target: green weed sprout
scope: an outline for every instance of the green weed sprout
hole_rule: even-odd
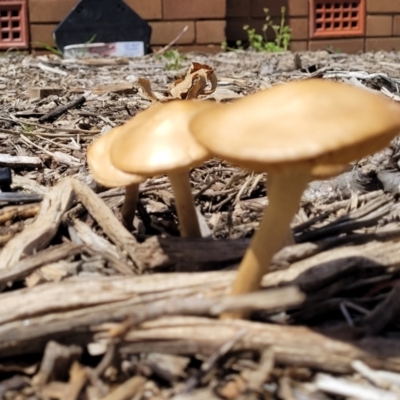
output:
[[[263,8],[266,15],[265,22],[262,29],[262,35],[257,33],[254,28],[250,28],[250,25],[246,25],[242,28],[247,32],[249,46],[257,51],[276,52],[287,51],[291,40],[291,28],[285,24],[285,14],[286,10],[285,7],[281,7],[281,20],[279,25],[273,23],[269,14],[269,9]],[[269,28],[273,30],[275,34],[275,38],[274,41],[268,41],[267,33]]]
[[[182,65],[181,64],[185,59],[184,55],[183,55],[177,50],[169,50],[155,57],[159,60],[164,60],[165,62],[165,69],[168,70],[175,70],[180,69]]]

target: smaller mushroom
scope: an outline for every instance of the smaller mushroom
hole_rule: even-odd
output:
[[[133,221],[139,194],[139,184],[145,181],[146,178],[135,174],[126,173],[118,169],[111,163],[110,156],[110,146],[121,128],[117,127],[107,133],[98,139],[88,148],[87,155],[87,160],[90,171],[94,177],[95,181],[108,188],[121,187],[125,187],[125,197],[124,202],[121,208],[121,214],[124,225],[131,231],[133,228]]]
[[[216,103],[204,101],[186,101],[176,100],[162,104],[156,104],[140,114],[141,119],[139,124],[132,124],[128,123],[122,126],[112,143],[110,152],[111,160],[115,167],[126,172],[148,177],[164,174],[168,174],[174,193],[181,237],[200,237],[201,235],[188,173],[189,169],[198,165],[209,158],[209,152],[193,138],[189,129],[189,124],[192,118],[199,112],[213,106]]]

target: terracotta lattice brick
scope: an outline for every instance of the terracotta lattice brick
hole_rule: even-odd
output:
[[[24,48],[28,47],[27,21],[26,2],[22,0],[20,1],[0,1],[0,49],[15,48]]]
[[[28,37],[26,5],[26,1],[20,0],[22,1],[0,1],[0,49],[7,49],[12,47],[23,48],[28,47]]]
[[[365,0],[311,0],[310,5],[310,36],[315,38],[320,37],[351,36],[357,36],[364,35],[365,31]]]

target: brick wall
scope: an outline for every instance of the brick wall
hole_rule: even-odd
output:
[[[291,49],[295,51],[300,51],[307,50],[308,43],[309,27],[308,23],[309,7],[308,0],[227,0],[227,18],[226,37],[228,42],[234,42],[237,40],[244,40],[248,37],[243,29],[244,24],[256,28],[257,32],[261,32],[262,27],[265,22],[265,17],[264,8],[269,8],[269,14],[272,18],[274,22],[279,23],[281,16],[281,7],[286,7],[286,23],[292,28],[292,38]],[[274,36],[268,36],[272,41]]]
[[[149,22],[153,29],[151,44],[155,47],[163,46],[175,38],[187,24],[189,30],[177,41],[181,49],[219,50],[222,41],[234,42],[247,39],[243,27],[246,23],[260,32],[265,20],[264,8],[268,8],[274,21],[279,23],[281,6],[286,6],[286,22],[292,29],[292,41],[290,47],[292,51],[316,50],[328,47],[350,53],[361,51],[390,50],[400,50],[400,0],[366,0],[365,36],[314,39],[310,37],[309,19],[310,9],[309,0],[125,0],[140,16]],[[77,0],[27,0],[29,8],[30,38],[34,48],[41,47],[37,43],[53,44],[52,33],[58,22],[63,19],[77,2]]]
[[[177,44],[189,50],[199,49],[210,50],[220,50],[221,42],[225,40],[226,17],[226,0],[123,0],[130,6],[144,19],[148,21],[152,28],[151,45],[155,47],[163,46],[177,37],[184,27],[188,26],[186,33],[178,40]],[[27,0],[29,7],[30,35],[33,48],[40,48],[40,43],[54,45],[52,33],[56,26],[79,0]]]
[[[328,48],[349,53],[355,53],[361,51],[400,50],[400,0],[366,0],[365,36],[315,39],[310,37],[309,19],[310,5],[310,0],[227,0],[227,25],[226,34],[228,42],[233,42],[238,39],[243,40],[247,37],[242,26],[246,24],[256,28],[260,33],[265,17],[262,8],[268,8],[270,14],[275,22],[280,22],[280,8],[285,5],[287,17],[286,21],[292,30],[292,41],[290,47],[291,51],[316,50]]]
[[[365,50],[368,51],[385,50],[389,51],[394,49],[399,50],[400,48],[400,1],[396,0],[367,0],[367,20],[366,31]]]
[[[366,0],[366,10],[365,33],[365,37],[357,38],[340,39],[310,40],[309,47],[310,50],[317,50],[329,46],[335,49],[350,53],[354,53],[360,51],[376,51],[383,50],[387,51],[396,50],[400,50],[400,0]]]

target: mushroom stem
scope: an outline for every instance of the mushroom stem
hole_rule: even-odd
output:
[[[263,276],[268,272],[271,260],[275,254],[282,246],[287,237],[290,230],[290,224],[298,208],[301,197],[310,179],[310,173],[304,170],[291,168],[270,175],[268,186],[268,197],[269,201],[260,225],[240,265],[239,270],[231,291],[232,296],[257,291],[260,287]],[[225,313],[221,318],[239,318],[244,317],[243,313]]]
[[[288,246],[291,246],[296,244],[294,236],[290,226],[289,224],[288,232],[286,237],[282,243],[281,248]],[[268,182],[271,182],[273,178],[268,173]],[[267,189],[266,191],[268,196],[269,196],[268,187],[267,185]],[[280,249],[276,250],[279,251]]]
[[[190,182],[188,172],[186,171],[179,171],[177,172],[169,173],[169,177],[175,197],[176,208],[179,222],[180,233],[182,237],[201,237],[201,234],[198,220],[196,212],[194,200],[192,195]]]
[[[124,202],[121,208],[122,221],[125,227],[129,230],[133,230],[133,222],[135,214],[137,204],[139,196],[139,184],[132,184],[125,187],[125,197]]]
[[[290,227],[291,226],[289,226],[286,238],[285,239],[282,243],[281,247],[291,246],[296,244],[293,233]]]

